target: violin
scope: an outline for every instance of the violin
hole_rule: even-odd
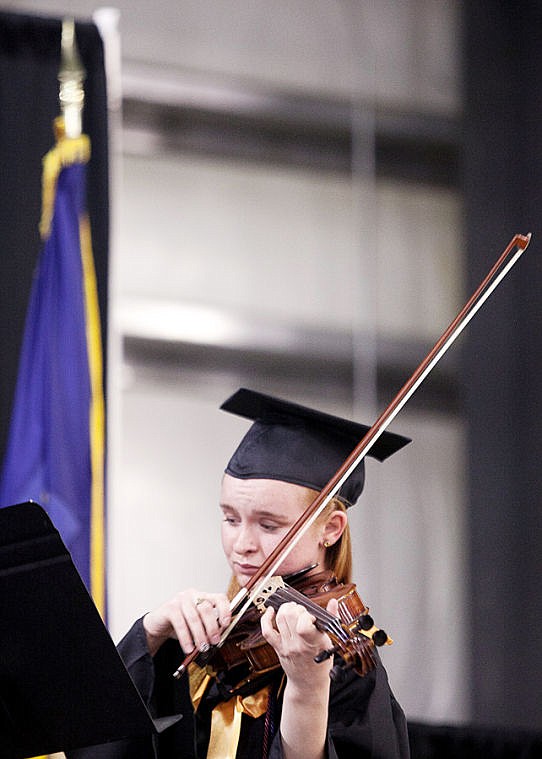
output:
[[[316,628],[327,633],[332,643],[332,647],[319,653],[314,659],[319,663],[335,655],[335,663],[329,675],[335,681],[341,680],[348,669],[352,669],[362,677],[377,666],[376,646],[391,645],[393,641],[384,631],[376,627],[368,609],[359,596],[353,583],[346,584],[339,582],[330,571],[308,574],[314,567],[309,567],[288,577],[288,582],[279,576],[271,578],[252,600],[253,604],[221,647],[211,647],[197,655],[195,662],[216,677],[229,683],[228,694],[233,695],[246,690],[259,680],[280,668],[280,661],[275,651],[262,635],[259,621],[261,613],[269,606],[277,609],[284,603],[292,601],[304,606],[314,617]],[[338,600],[338,617],[331,615],[325,608],[332,597]]]
[[[314,616],[318,627],[328,633],[333,643],[332,650],[321,653],[322,660],[334,654],[341,656],[342,668],[352,668],[362,676],[376,665],[375,646],[391,642],[386,634],[375,627],[364,605],[355,592],[355,586],[343,586],[329,578],[312,593],[275,581],[278,569],[300,539],[339,491],[343,484],[485,302],[519,259],[529,244],[532,236],[516,234],[491,268],[478,287],[389,405],[381,414],[332,478],[306,509],[258,570],[232,600],[230,606],[234,615],[217,646],[206,652],[192,652],[172,675],[179,679],[194,660],[205,665],[219,653],[223,660],[221,668],[228,669],[228,658],[233,650],[237,659],[232,657],[231,661],[248,661],[251,671],[249,678],[280,665],[274,663],[273,654],[266,650],[260,633],[248,634],[246,626],[260,616],[256,605],[277,605],[292,600],[302,603]],[[323,609],[330,597],[329,593],[336,593],[339,601],[339,618],[335,619]],[[239,625],[245,625],[245,634],[233,631]],[[314,582],[309,574],[304,579]],[[334,667],[334,677],[338,676],[338,670]]]

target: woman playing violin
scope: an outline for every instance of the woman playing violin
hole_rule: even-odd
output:
[[[344,668],[340,679],[330,680],[333,656],[316,664],[314,656],[333,647],[328,634],[315,625],[314,614],[301,603],[285,602],[276,611],[269,606],[259,620],[262,636],[275,653],[279,664],[263,675],[238,685],[211,660],[207,670],[191,665],[190,674],[176,681],[171,675],[186,654],[215,647],[231,620],[230,600],[239,587],[244,587],[363,436],[367,427],[244,389],[223,404],[222,409],[249,418],[254,422],[229,462],[222,480],[220,503],[222,546],[233,576],[228,594],[187,589],[138,620],[118,647],[139,690],[154,716],[182,713],[183,718],[155,739],[133,740],[73,753],[74,758],[85,756],[112,759],[275,759],[344,759],[351,758],[406,759],[409,754],[405,718],[388,685],[386,673],[377,655],[375,667],[363,676]],[[307,567],[305,582],[324,575],[343,584],[351,582],[351,547],[346,508],[357,500],[364,483],[363,461],[294,547],[278,569],[281,576],[293,576]],[[410,441],[385,432],[369,453],[381,461]],[[338,613],[338,599],[330,598],[326,610],[335,617]]]

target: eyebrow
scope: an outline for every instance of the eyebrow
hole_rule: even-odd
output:
[[[268,518],[281,523],[285,524],[289,523],[290,519],[287,516],[273,512],[264,509],[260,509],[253,512],[255,516]],[[235,512],[238,510],[235,507],[228,504],[219,504],[221,511],[228,510]]]

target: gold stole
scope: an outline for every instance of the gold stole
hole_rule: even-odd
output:
[[[254,718],[258,718],[266,712],[269,700],[270,686],[266,686],[257,692],[247,697],[234,696],[227,701],[217,704],[212,711],[211,720],[211,731],[207,759],[235,759],[240,734],[242,714],[244,713]],[[195,664],[190,664],[189,671],[190,693],[194,709],[196,711],[212,677]]]

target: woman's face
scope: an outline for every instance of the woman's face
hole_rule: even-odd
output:
[[[242,480],[225,474],[222,483],[220,506],[223,514],[222,531],[222,541],[224,552],[231,569],[241,586],[245,585],[315,497],[317,493],[311,489],[285,482],[265,479],[254,479]],[[320,567],[324,566],[325,550],[323,546],[322,527],[316,522],[306,532],[279,568],[278,573],[285,575],[317,563]]]

